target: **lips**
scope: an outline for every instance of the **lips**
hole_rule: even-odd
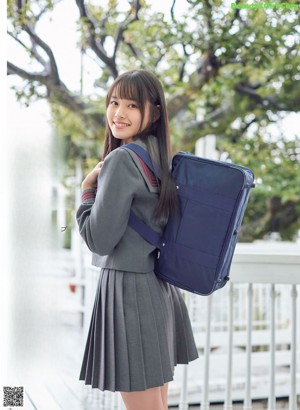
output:
[[[125,128],[129,126],[130,124],[122,122],[113,122],[114,126],[117,128]]]

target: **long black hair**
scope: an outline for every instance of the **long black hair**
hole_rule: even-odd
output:
[[[158,163],[161,169],[160,193],[158,202],[154,212],[154,217],[160,224],[165,224],[170,214],[176,211],[178,206],[176,187],[170,172],[171,150],[168,115],[167,111],[165,98],[162,86],[160,82],[153,74],[146,70],[132,70],[124,73],[118,77],[111,86],[108,92],[106,100],[106,108],[109,105],[112,95],[116,95],[121,99],[126,99],[136,101],[142,117],[141,124],[141,128],[143,123],[146,109],[147,102],[149,103],[150,111],[150,121],[143,131],[140,130],[137,135],[133,137],[134,140],[140,139],[145,142],[153,162]],[[117,148],[122,144],[122,140],[114,137],[106,119],[106,128],[105,135],[103,159],[112,151]],[[157,154],[151,145],[149,136],[156,136],[158,147]]]

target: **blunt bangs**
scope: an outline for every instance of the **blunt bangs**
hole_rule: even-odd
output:
[[[146,101],[149,101],[149,96],[146,88],[141,78],[137,75],[132,74],[132,75],[119,78],[112,86],[108,96],[107,105],[113,95],[121,99],[133,100],[137,103],[138,107],[143,115],[145,111],[145,105]]]

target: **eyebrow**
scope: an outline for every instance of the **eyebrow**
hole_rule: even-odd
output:
[[[134,99],[129,99],[125,98],[122,100],[131,101],[137,103],[138,101]],[[120,98],[114,95],[113,96],[112,94],[111,99],[115,99],[117,100]]]

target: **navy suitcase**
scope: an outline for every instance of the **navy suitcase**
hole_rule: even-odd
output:
[[[155,270],[156,275],[162,279],[182,289],[202,295],[208,295],[221,288],[228,282],[231,263],[239,231],[248,201],[251,189],[254,185],[254,173],[248,168],[230,163],[202,158],[189,153],[179,152],[172,159],[172,174],[177,187],[180,203],[180,210],[179,214],[169,219],[162,237],[141,221],[131,212],[128,225],[134,229],[145,239],[158,248]],[[159,178],[159,170],[154,169],[148,153],[136,144],[132,143],[123,146],[134,151],[150,168]]]

